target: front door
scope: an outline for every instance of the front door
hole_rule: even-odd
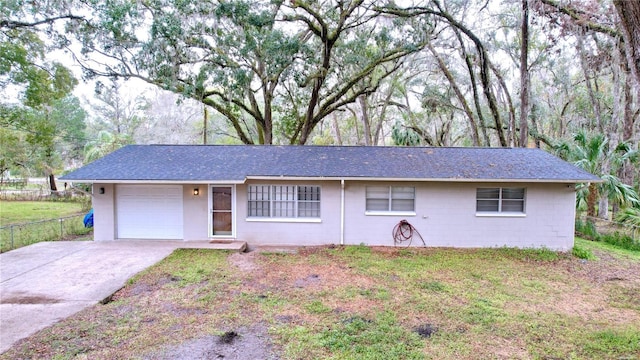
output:
[[[233,236],[233,186],[213,186],[211,189],[211,203],[212,235],[215,237],[219,236],[228,237]]]

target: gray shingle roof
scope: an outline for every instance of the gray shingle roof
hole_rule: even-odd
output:
[[[240,182],[249,177],[375,178],[388,179],[420,179],[438,181],[509,181],[584,182],[598,180],[594,176],[544,151],[537,149],[507,148],[458,148],[412,147],[302,146],[189,145],[129,145],[64,176],[63,180],[72,181],[105,182],[139,181],[214,182],[226,181]]]

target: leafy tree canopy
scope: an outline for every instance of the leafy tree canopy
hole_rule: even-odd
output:
[[[360,95],[374,92],[386,77],[397,70],[404,57],[421,49],[430,30],[427,18],[395,19],[385,18],[374,10],[374,1],[357,0],[344,2],[267,1],[191,2],[172,0],[153,0],[142,2],[116,1],[95,5],[95,17],[79,31],[87,57],[82,62],[87,74],[117,77],[136,77],[200,101],[214,109],[225,117],[243,143],[263,143],[284,142],[305,144],[315,127],[328,115],[355,101]]]

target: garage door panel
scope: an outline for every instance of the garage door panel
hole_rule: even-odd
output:
[[[183,191],[182,186],[160,185],[147,186],[139,185],[119,185],[117,189],[117,228],[118,238],[145,239],[183,239]]]

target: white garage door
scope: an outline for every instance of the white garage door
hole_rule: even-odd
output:
[[[183,201],[182,186],[168,185],[119,185],[116,189],[117,237],[123,239],[183,239]]]

